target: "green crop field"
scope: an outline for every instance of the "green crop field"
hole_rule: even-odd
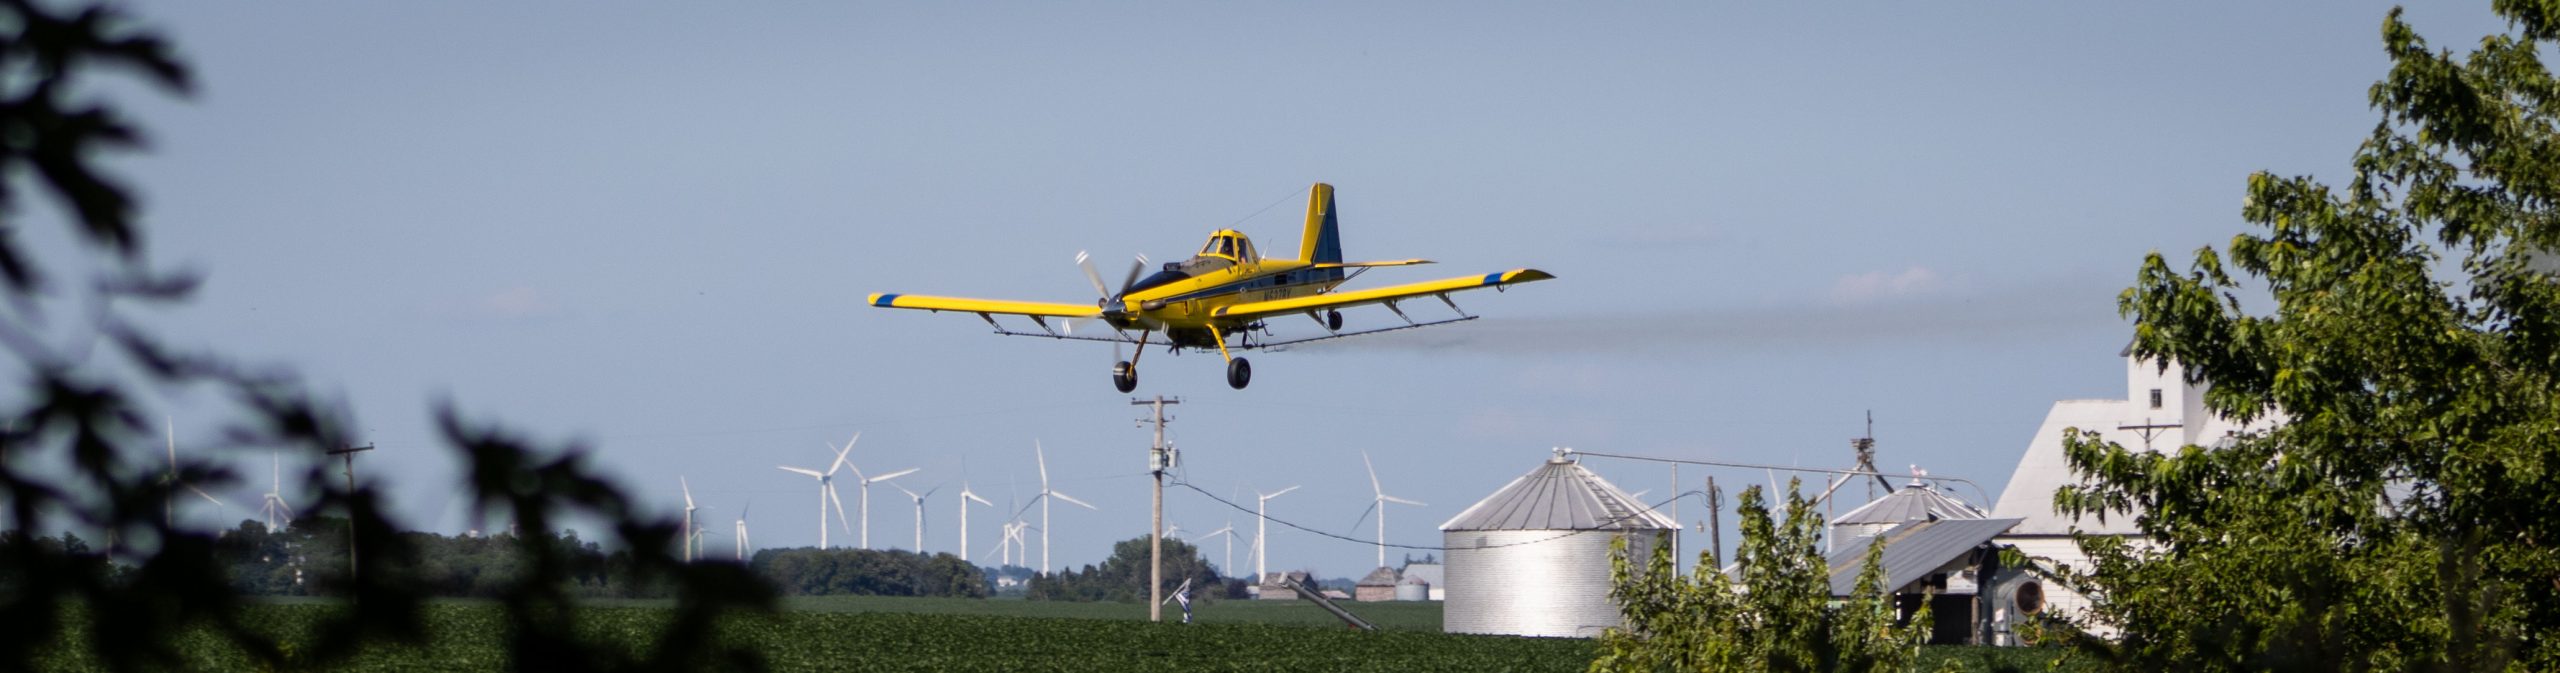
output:
[[[844,597],[793,599],[779,616],[733,618],[721,627],[722,635],[757,652],[773,670],[1094,671],[1581,671],[1595,652],[1591,641],[1438,634],[1438,603],[1351,605],[1362,614],[1386,625],[1373,634],[1349,630],[1307,604],[1231,600],[1202,607],[1194,625],[1146,623],[1143,605],[985,600]],[[374,671],[500,670],[506,662],[504,616],[492,603],[453,601],[429,606],[424,646],[377,647],[333,670]],[[651,602],[627,602],[583,609],[580,628],[591,638],[645,652],[671,612]],[[286,642],[286,652],[307,650],[315,622],[339,607],[325,602],[302,601],[253,605],[253,624]],[[1929,648],[1920,670],[1936,670],[1952,659],[1964,670],[2041,670],[2043,653],[1985,648]],[[209,633],[182,634],[190,670],[255,670],[252,660]],[[42,670],[96,671],[98,662],[65,646],[51,653]]]

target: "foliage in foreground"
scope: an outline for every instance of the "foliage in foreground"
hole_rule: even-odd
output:
[[[152,267],[133,195],[94,164],[102,153],[138,146],[143,134],[123,117],[93,73],[122,73],[137,79],[142,91],[185,94],[194,80],[165,41],[121,11],[62,2],[0,1],[0,153],[0,345],[12,360],[5,369],[23,393],[0,411],[0,495],[9,531],[36,531],[67,525],[98,532],[120,567],[30,534],[0,538],[0,670],[39,670],[38,661],[71,657],[104,670],[325,668],[422,637],[428,588],[417,583],[419,555],[373,485],[341,486],[315,468],[298,475],[299,491],[322,494],[302,510],[348,522],[350,572],[323,588],[356,601],[306,623],[308,637],[287,639],[262,622],[228,578],[216,537],[172,526],[165,507],[186,488],[220,489],[238,477],[199,456],[159,463],[161,412],[148,402],[199,393],[224,400],[235,413],[219,433],[226,451],[297,452],[310,465],[353,443],[347,412],[314,397],[292,376],[171,348],[126,314],[130,304],[181,302],[197,279]],[[489,620],[505,661],[530,670],[681,670],[755,664],[755,651],[717,643],[709,626],[733,608],[768,607],[773,593],[732,564],[682,564],[673,554],[677,525],[648,515],[585,464],[581,449],[539,446],[446,410],[439,415],[442,433],[468,472],[462,493],[474,512],[504,515],[518,530],[551,531],[564,515],[600,520],[631,554],[631,577],[672,587],[678,605],[646,630],[647,649],[628,648],[629,637],[602,639],[580,619],[570,587],[578,559],[557,545],[521,542],[522,573],[492,589],[499,607]],[[17,234],[29,209],[47,201],[61,204],[69,250],[39,261]],[[49,316],[92,322],[72,343],[54,343]],[[194,660],[210,648],[239,656],[215,667]],[[88,271],[86,282],[60,282],[64,270]]]
[[[1822,518],[1790,482],[1784,524],[1774,521],[1757,485],[1740,495],[1741,542],[1735,554],[1739,580],[1719,571],[1714,549],[1702,551],[1696,573],[1680,575],[1668,545],[1656,545],[1645,567],[1636,568],[1623,538],[1615,542],[1612,595],[1625,621],[1600,637],[1601,653],[1587,668],[1594,673],[1621,671],[1717,671],[1852,672],[1912,670],[1928,637],[1931,616],[1925,600],[1907,624],[1897,626],[1895,605],[1882,585],[1882,542],[1869,546],[1853,597],[1834,603],[1830,590],[1828,566],[1820,552]]]
[[[2204,405],[2226,418],[2285,420],[2277,429],[2162,454],[2133,451],[2074,430],[2065,446],[2072,470],[2092,483],[2057,493],[2057,509],[2083,515],[2131,517],[2156,546],[2083,538],[2095,568],[2074,582],[2099,597],[2095,617],[2122,630],[2121,643],[2084,643],[2126,671],[2560,670],[2560,439],[2560,163],[2560,82],[2542,60],[2560,46],[2560,4],[2544,0],[2495,1],[2516,33],[2489,36],[2465,57],[2431,49],[2394,9],[2381,30],[2391,69],[2369,92],[2383,119],[2355,153],[2353,178],[2339,191],[2306,177],[2250,176],[2242,215],[2259,229],[2233,238],[2225,254],[2205,247],[2182,275],[2152,253],[2119,305],[2136,322],[2136,354],[2183,363],[2190,382],[2211,382]],[[2261,285],[2273,301],[2270,315],[2244,313],[2233,271]]]

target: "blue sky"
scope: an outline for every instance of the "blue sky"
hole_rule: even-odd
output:
[[[360,469],[392,483],[400,517],[425,530],[470,529],[428,410],[439,399],[554,441],[585,441],[602,465],[673,512],[683,474],[720,532],[744,505],[760,546],[813,545],[810,483],[773,466],[824,464],[827,444],[863,432],[853,457],[866,469],[924,468],[907,485],[953,484],[930,502],[928,550],[952,549],[956,483],[965,477],[1000,504],[1036,490],[1031,445],[1046,445],[1057,488],[1103,507],[1055,511],[1059,563],[1089,564],[1146,526],[1145,429],[1107,379],[1108,346],[991,336],[975,318],[868,309],[862,296],[883,291],[1063,301],[1090,299],[1072,256],[1090,249],[1113,275],[1133,253],[1172,261],[1219,227],[1241,228],[1269,250],[1293,249],[1308,183],[1336,184],[1348,257],[1438,259],[1361,278],[1365,286],[1525,267],[1553,271],[1559,280],[1459,298],[1480,322],[1254,356],[1254,386],[1227,390],[1214,356],[1147,357],[1140,393],[1182,396],[1172,430],[1191,481],[1216,492],[1307,486],[1273,503],[1275,516],[1365,539],[1362,449],[1373,455],[1389,493],[1430,503],[1393,512],[1393,541],[1436,545],[1436,525],[1533,466],[1555,447],[1837,468],[1872,408],[1882,464],[1974,478],[1996,494],[2053,399],[2119,396],[2125,325],[2112,303],[2147,250],[2184,258],[2235,235],[2244,177],[2256,169],[2342,180],[2352,149],[2376,124],[2364,91],[2383,71],[2380,3],[2101,4],[1417,4],[828,4],[754,12],[700,4],[141,3],[201,74],[202,94],[186,101],[124,96],[153,135],[153,150],[111,162],[143,191],[157,260],[210,273],[198,301],[150,320],[184,342],[293,367],[352,407],[377,450]],[[1357,577],[1372,548],[1274,528],[1272,565]],[[2456,49],[2502,27],[2483,7],[2428,5],[2410,13],[2421,33]],[[1192,531],[1250,521],[1192,494],[1172,491],[1168,516]],[[873,544],[909,546],[912,509],[881,490]],[[211,399],[174,398],[182,444],[222,416]],[[1627,489],[1671,490],[1659,468],[1592,461]],[[198,505],[186,515],[204,527],[254,514]],[[993,547],[995,513],[977,511],[973,555]],[[1356,326],[1394,320],[1371,308],[1347,315]],[[1726,484],[1765,483],[1759,471],[1726,471]]]

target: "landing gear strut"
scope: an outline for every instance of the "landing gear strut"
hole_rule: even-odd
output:
[[[1128,360],[1116,362],[1111,373],[1114,387],[1123,394],[1133,392],[1137,384],[1136,362],[1144,354],[1150,331],[1141,331],[1136,348],[1136,353]],[[1119,347],[1115,343],[1115,356]]]
[[[1242,357],[1235,357],[1228,361],[1227,374],[1227,381],[1232,388],[1241,390],[1247,387],[1251,378],[1251,367],[1248,360]]]

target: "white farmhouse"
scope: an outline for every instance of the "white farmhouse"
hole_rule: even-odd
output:
[[[2127,383],[2125,399],[2067,400],[2056,402],[2029,442],[2025,452],[1990,516],[2023,520],[1994,541],[2011,546],[2039,562],[2088,570],[2088,560],[2071,538],[2074,529],[2087,534],[2137,537],[2130,515],[2072,518],[2054,512],[2054,492],[2062,486],[2077,484],[2063,455],[2062,440],[2067,427],[2099,432],[2106,439],[2133,450],[2174,451],[2186,445],[2212,446],[2230,434],[2266,428],[2283,421],[2280,415],[2244,426],[2205,410],[2202,399],[2208,385],[2184,383],[2183,368],[2173,361],[2164,369],[2151,360],[2134,356],[2129,345],[2122,353]],[[2004,627],[2013,620],[2051,610],[2074,615],[2088,606],[2087,598],[2016,572],[1995,580],[1995,620]],[[2100,627],[2097,635],[2112,636],[2112,630]]]

